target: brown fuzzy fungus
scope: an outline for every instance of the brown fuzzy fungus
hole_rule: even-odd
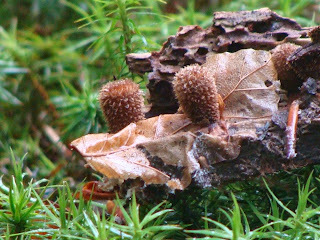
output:
[[[304,80],[306,80],[310,77],[316,79],[320,79],[320,25],[312,29],[308,34],[312,40],[312,42],[308,44],[303,46],[295,51],[287,60],[296,73]]]
[[[173,86],[175,94],[179,102],[180,106],[186,115],[195,123],[207,124],[211,124],[216,122],[220,119],[220,115],[218,99],[218,94],[216,89],[215,80],[212,75],[208,69],[199,65],[194,64],[183,68],[176,74],[173,82]]]
[[[214,12],[213,25],[204,29],[199,26],[193,25],[180,27],[175,36],[170,36],[159,51],[155,51],[151,53],[136,53],[127,55],[126,60],[129,70],[133,73],[141,74],[148,73],[148,82],[147,87],[150,93],[148,100],[151,106],[148,116],[155,116],[166,113],[174,113],[178,109],[178,105],[173,93],[172,82],[175,75],[181,67],[193,64],[204,64],[206,60],[207,55],[213,52],[219,53],[228,52],[235,52],[243,49],[270,50],[285,42],[291,42],[301,45],[308,44],[310,40],[307,36],[308,29],[302,28],[296,21],[280,16],[266,7],[252,11],[228,12]]]
[[[312,40],[312,42],[316,43],[320,43],[320,26],[316,26],[318,27],[314,27],[308,34]]]
[[[291,43],[285,43],[280,45],[279,45],[271,51],[272,55],[272,60],[277,71],[279,80],[281,81],[281,87],[286,90],[290,92],[298,90],[298,87],[300,87],[302,83],[302,81],[297,75],[293,69],[289,64],[286,59],[301,46],[299,46]]]
[[[287,60],[288,62],[294,70],[303,80],[307,80],[310,77],[316,79],[320,79],[320,42],[313,42],[311,43],[306,45],[296,50]]]
[[[124,79],[105,84],[100,90],[99,99],[100,105],[105,117],[109,127],[111,133],[115,133],[119,131],[131,123],[144,119],[144,114],[142,110],[143,108],[144,100],[142,96],[142,92],[139,88],[139,85],[135,83],[129,79]]]

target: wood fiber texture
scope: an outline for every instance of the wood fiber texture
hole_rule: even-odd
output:
[[[311,29],[303,29],[293,20],[282,17],[266,8],[253,11],[231,12],[218,12],[214,14],[213,26],[205,30],[197,26],[188,26],[180,27],[176,35],[169,37],[159,52],[127,55],[127,64],[133,73],[148,74],[151,110],[146,115],[146,119],[130,124],[119,132],[87,135],[75,140],[71,144],[86,160],[90,166],[105,176],[104,189],[109,190],[117,189],[123,197],[129,189],[138,189],[145,194],[158,192],[164,194],[196,187],[205,188],[250,179],[268,174],[291,170],[320,163],[320,98],[319,37],[319,26],[311,31],[312,42],[306,33]],[[173,91],[174,76],[183,66],[198,64],[210,71],[218,93],[224,103],[224,108],[220,118],[209,126],[204,126],[192,121],[184,113],[177,113],[178,104]],[[277,71],[272,60],[272,48],[287,42],[292,42],[300,46],[283,62],[288,62],[300,79],[298,92],[290,96],[280,88]],[[296,136],[292,145],[294,157],[288,157],[288,120],[289,108],[293,100],[300,107],[295,116],[298,120]],[[294,67],[302,64],[307,64],[307,67]],[[199,85],[203,82],[194,81]]]
[[[174,76],[182,67],[192,64],[203,64],[206,60],[207,55],[212,52],[222,53],[223,52],[235,52],[241,49],[252,48],[258,50],[270,50],[280,44],[287,42],[292,42],[299,45],[303,45],[310,42],[307,35],[308,29],[304,29],[294,20],[282,17],[266,8],[262,8],[254,11],[228,12],[214,12],[213,25],[206,29],[200,27],[195,25],[180,27],[175,36],[170,36],[163,46],[160,51],[156,52],[137,54],[135,53],[127,55],[126,60],[131,72],[139,74],[148,73],[149,82],[147,86],[150,93],[150,96],[148,100],[151,105],[151,109],[147,115],[148,117],[166,113],[174,113],[179,108],[173,92],[172,83]]]

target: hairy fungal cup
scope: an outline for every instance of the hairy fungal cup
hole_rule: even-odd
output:
[[[115,133],[119,131],[131,123],[144,119],[144,115],[142,110],[144,102],[142,95],[142,91],[139,89],[139,85],[135,83],[129,79],[124,79],[108,83],[103,86],[100,91],[99,98],[100,105],[105,117],[109,127],[111,133]]]
[[[312,42],[303,46],[295,51],[287,60],[297,74],[305,81],[310,77],[316,79],[320,79],[320,26],[316,26],[307,34],[312,38]]]
[[[302,81],[295,72],[293,68],[290,65],[287,60],[287,58],[297,50],[300,46],[290,43],[285,43],[278,46],[271,51],[272,55],[272,60],[277,71],[279,80],[281,81],[281,85],[283,89],[290,91],[294,91],[298,89],[298,88],[302,83]]]
[[[308,34],[312,40],[312,42],[316,43],[320,43],[320,26],[316,26],[318,27],[314,27]]]
[[[175,94],[179,102],[180,106],[184,112],[194,123],[207,124],[211,124],[216,122],[220,119],[220,115],[218,99],[218,94],[216,89],[215,80],[212,75],[208,69],[199,65],[194,64],[183,68],[176,74],[173,82],[173,86]]]

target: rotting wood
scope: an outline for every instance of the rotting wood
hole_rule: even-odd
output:
[[[267,121],[264,126],[255,126],[254,131],[257,136],[253,138],[248,135],[242,138],[241,146],[231,147],[220,145],[215,141],[214,147],[209,147],[212,152],[206,156],[197,151],[196,140],[192,146],[195,150],[194,158],[198,158],[199,166],[195,167],[187,164],[175,165],[166,163],[173,160],[172,155],[165,155],[161,144],[168,147],[169,138],[175,147],[179,148],[176,155],[179,163],[182,155],[187,155],[179,149],[182,142],[191,149],[187,138],[184,142],[164,135],[161,139],[155,139],[154,149],[143,143],[136,144],[139,151],[134,152],[134,156],[143,153],[149,162],[148,168],[155,168],[175,178],[170,181],[162,178],[158,181],[167,185],[156,185],[149,179],[142,181],[140,177],[127,177],[121,180],[119,192],[124,197],[129,189],[138,188],[142,193],[159,192],[166,194],[175,190],[196,187],[204,188],[223,185],[232,182],[241,181],[282,171],[286,171],[320,163],[320,85],[318,80],[312,79],[314,75],[306,73],[306,79],[299,93],[294,97],[300,108],[297,126],[294,139],[296,147],[288,150],[288,134],[286,134],[286,126],[289,109],[285,100],[278,105],[279,110],[272,113],[272,121]],[[146,117],[167,113],[175,113],[178,107],[172,91],[171,83],[175,74],[181,67],[195,63],[203,64],[209,53],[214,52],[235,51],[245,48],[265,49],[269,50],[281,43],[288,42],[301,42],[309,41],[306,34],[307,29],[303,29],[292,19],[283,18],[267,9],[261,9],[254,11],[227,13],[215,13],[214,26],[208,29],[203,29],[198,26],[189,26],[181,27],[176,36],[170,37],[159,52],[139,54],[129,54],[126,59],[131,71],[140,74],[149,72],[149,79],[150,101],[153,107]],[[184,121],[175,129],[189,128]],[[219,45],[225,39],[229,39],[238,36],[231,42]],[[201,133],[195,132],[192,137],[200,139]],[[158,134],[150,134],[154,137],[161,138]],[[229,149],[233,149],[235,153],[230,155]],[[241,90],[253,91],[250,87]],[[228,138],[228,136],[223,136],[219,140]],[[163,158],[169,160],[164,164]],[[153,133],[151,127],[147,129]],[[175,121],[169,121],[170,125]],[[105,164],[105,158],[101,161]],[[163,118],[159,116],[158,121]],[[219,160],[220,155],[224,156]],[[191,170],[186,174],[187,169]],[[295,107],[295,117],[297,112]],[[293,150],[296,155],[292,155]]]
[[[286,131],[286,140],[285,147],[286,157],[289,159],[296,157],[295,147],[296,145],[296,134],[298,121],[299,103],[297,100],[295,100],[291,103],[289,111],[287,124]]]
[[[226,51],[233,52],[245,48],[249,48],[270,50],[282,43],[291,42],[305,47],[290,58],[292,66],[299,61],[305,56],[310,56],[309,51],[318,50],[318,42],[311,43],[311,39],[306,34],[311,29],[303,28],[292,19],[284,18],[265,8],[254,11],[232,12],[220,12],[214,13],[213,26],[208,29],[202,29],[197,26],[186,26],[180,28],[175,36],[170,37],[159,52],[154,52],[144,58],[139,55],[127,55],[127,62],[131,71],[140,74],[148,72],[151,109],[148,115],[152,116],[173,111],[178,107],[172,92],[171,83],[175,73],[182,67],[194,63],[203,64],[207,55],[211,52],[222,52]],[[248,139],[242,142],[239,156],[234,160],[217,162],[194,172],[192,177],[193,181],[189,188],[193,186],[209,187],[222,185],[232,182],[241,181],[268,174],[295,169],[309,165],[320,164],[320,92],[319,81],[309,77],[318,77],[318,75],[308,73],[303,75],[305,81],[298,99],[300,106],[299,118],[296,133],[296,144],[295,149],[296,157],[287,159],[286,141],[286,126],[289,109],[283,101],[279,105],[279,112],[272,117],[272,122],[267,123],[265,127],[258,130],[259,138],[254,140]],[[315,68],[314,64],[301,69],[305,72]],[[147,71],[140,71],[143,65],[148,66]]]
[[[292,42],[300,45],[304,45],[311,42],[307,35],[309,28],[303,28],[294,20],[282,17],[266,8],[253,11],[229,12],[218,12],[214,13],[213,25],[207,29],[203,29],[198,26],[184,26],[179,28],[176,36],[170,36],[163,46],[161,50],[157,52],[137,54],[137,53],[127,55],[126,60],[131,72],[139,74],[148,73],[149,82],[147,86],[150,93],[148,101],[151,105],[151,110],[147,113],[147,117],[155,116],[160,114],[173,113],[178,109],[178,105],[174,96],[171,83],[175,74],[181,67],[195,63],[202,64],[205,62],[208,53],[213,52],[234,52],[241,49],[250,48],[258,50],[269,50],[285,42]]]

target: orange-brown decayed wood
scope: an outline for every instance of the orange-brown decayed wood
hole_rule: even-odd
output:
[[[286,131],[286,142],[285,147],[286,157],[289,159],[294,158],[296,155],[295,149],[296,143],[296,135],[298,119],[299,106],[299,102],[296,100],[291,103],[288,116]]]

